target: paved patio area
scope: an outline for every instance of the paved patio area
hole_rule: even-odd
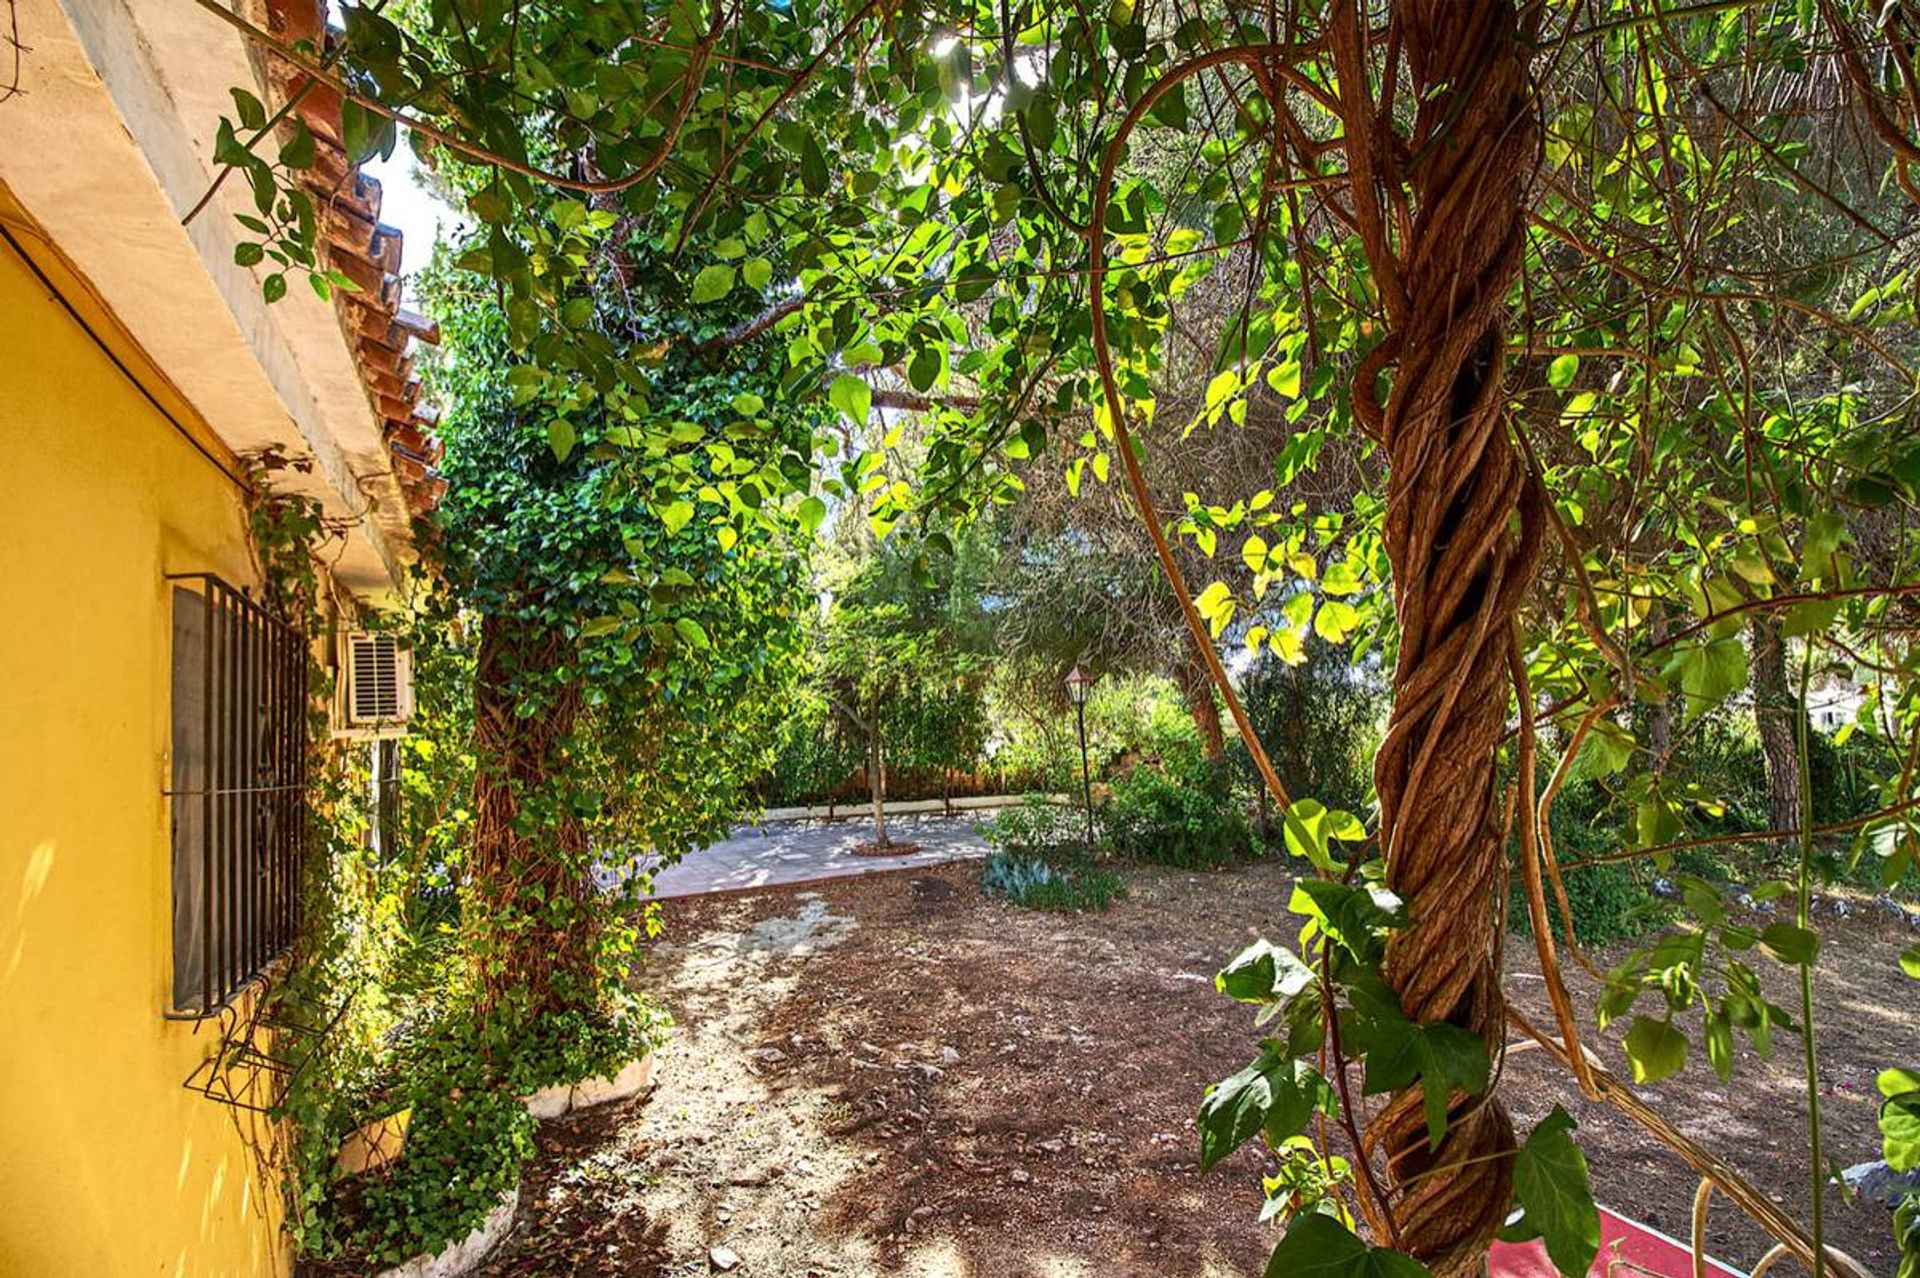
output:
[[[888,816],[888,831],[893,842],[920,844],[919,850],[904,856],[856,856],[851,849],[873,838],[872,820],[865,816],[840,820],[786,821],[736,827],[730,837],[656,873],[652,894],[660,899],[792,884],[878,871],[926,866],[985,856],[990,850],[978,831],[978,823],[993,815],[986,811],[958,816],[938,814]]]

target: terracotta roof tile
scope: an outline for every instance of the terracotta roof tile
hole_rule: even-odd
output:
[[[316,139],[316,163],[304,176],[304,184],[316,201],[323,262],[353,281],[356,289],[335,291],[335,308],[354,355],[371,407],[380,419],[392,469],[414,515],[430,513],[444,497],[448,485],[435,468],[445,451],[431,429],[440,419],[437,406],[420,403],[421,383],[413,374],[413,343],[438,344],[439,328],[435,320],[402,307],[399,274],[403,237],[398,229],[380,222],[381,184],[349,164],[342,147],[341,96],[329,86],[314,84],[284,59],[268,57],[269,78],[283,99],[306,89],[296,109]],[[324,0],[267,0],[268,28],[283,39],[319,41],[326,38]]]

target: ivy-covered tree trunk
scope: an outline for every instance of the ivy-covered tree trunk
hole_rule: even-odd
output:
[[[1798,701],[1788,679],[1785,643],[1779,619],[1757,613],[1750,626],[1751,658],[1751,692],[1756,730],[1764,762],[1768,792],[1770,829],[1797,830],[1800,824],[1801,782],[1797,735]]]
[[[1461,1026],[1498,1053],[1506,1029],[1496,961],[1502,905],[1496,757],[1512,705],[1509,661],[1517,609],[1534,576],[1542,523],[1538,491],[1510,434],[1504,364],[1506,307],[1523,262],[1528,182],[1536,161],[1539,131],[1514,0],[1405,0],[1394,8],[1411,81],[1402,90],[1417,114],[1403,150],[1366,105],[1347,120],[1349,158],[1361,201],[1376,201],[1361,228],[1386,304],[1389,327],[1382,348],[1360,365],[1356,403],[1378,431],[1390,466],[1385,532],[1400,640],[1389,725],[1375,767],[1388,886],[1405,902],[1410,921],[1389,944],[1383,974],[1413,1021]],[[1444,1138],[1432,1149],[1418,1082],[1393,1094],[1365,1126],[1364,1145],[1384,1163],[1402,1246],[1441,1278],[1484,1272],[1486,1250],[1509,1210],[1514,1136],[1506,1110],[1493,1096],[1452,1096]],[[1346,10],[1342,80],[1365,84],[1365,34],[1359,12]],[[1375,377],[1390,373],[1390,389],[1380,405]]]
[[[563,680],[561,673],[572,648],[558,632],[516,617],[487,616],[482,623],[474,683],[474,823],[463,924],[476,971],[480,1015],[516,1017],[591,1006],[595,995],[595,914],[592,908],[586,830],[569,795],[568,752],[581,702],[579,682]]]

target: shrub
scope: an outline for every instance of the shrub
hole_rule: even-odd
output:
[[[1016,904],[1049,911],[1104,910],[1115,901],[1128,896],[1124,880],[1112,869],[1082,858],[1058,865],[1043,857],[1002,850],[992,853],[980,880],[983,892],[1005,896]]]
[[[1041,796],[1028,795],[1020,807],[1005,809],[979,827],[990,846],[1013,853],[1050,858],[1087,852],[1085,812],[1077,806],[1070,807],[1054,803]]]
[[[468,1091],[456,1089],[417,1099],[407,1134],[405,1152],[388,1173],[367,1177],[362,1200],[362,1222],[354,1241],[368,1259],[390,1264],[437,1250],[477,1228],[506,1192],[518,1185],[522,1167],[533,1155],[536,1124],[517,1095],[494,1087]]]
[[[1210,869],[1225,866],[1252,853],[1253,843],[1250,827],[1232,796],[1226,764],[1201,762],[1176,774],[1142,766],[1118,781],[1102,810],[1108,841],[1115,853],[1126,858],[1190,869]]]
[[[983,835],[994,850],[981,877],[981,889],[1031,908],[1060,911],[1086,909],[1102,910],[1128,894],[1124,881],[1115,871],[1097,861],[1087,846],[1083,811],[1054,803],[1039,796],[1029,796],[1021,807],[1005,810],[980,827]]]

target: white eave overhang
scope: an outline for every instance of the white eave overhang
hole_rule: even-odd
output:
[[[20,96],[0,106],[0,177],[78,267],[125,327],[236,454],[292,462],[267,476],[271,490],[315,497],[345,541],[327,552],[337,581],[366,602],[383,603],[402,585],[402,568],[412,554],[408,507],[336,309],[297,279],[277,304],[263,301],[257,270],[234,265],[234,246],[246,235],[233,214],[252,210],[248,184],[237,174],[187,226],[181,220],[215,180],[212,141],[220,114],[233,112],[229,88],[243,85],[264,99],[259,70],[238,33],[190,0],[17,0],[23,59]]]

